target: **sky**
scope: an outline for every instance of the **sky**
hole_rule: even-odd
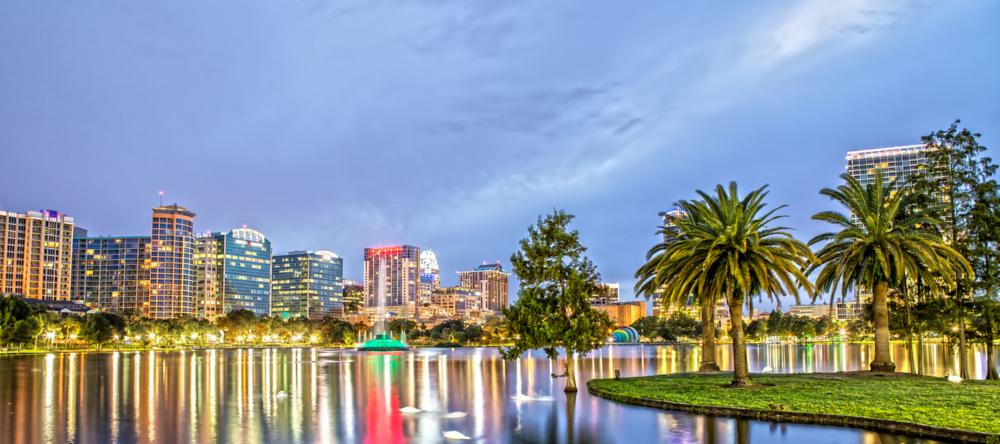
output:
[[[658,213],[719,183],[737,181],[744,191],[769,184],[771,205],[786,204],[787,224],[804,240],[826,229],[809,216],[832,205],[817,190],[838,184],[848,150],[917,143],[920,136],[961,119],[995,155],[1000,138],[1000,1],[756,1],[752,2],[580,1],[352,1],[91,1],[14,0],[0,16],[0,209],[16,211],[49,208],[66,212],[93,235],[146,235],[158,193],[197,212],[196,231],[225,231],[246,224],[268,235],[276,254],[294,250],[333,250],[345,259],[345,278],[361,278],[364,247],[405,243],[436,250],[445,286],[458,284],[454,272],[499,259],[505,266],[536,217],[558,208],[576,215],[576,228],[605,281],[622,283],[623,300],[632,298],[633,273],[657,239]]]

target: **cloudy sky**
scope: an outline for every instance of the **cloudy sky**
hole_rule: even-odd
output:
[[[346,277],[360,278],[363,246],[408,243],[437,251],[445,284],[457,282],[453,272],[490,260],[507,260],[538,215],[559,207],[577,216],[576,225],[606,281],[620,281],[628,299],[633,273],[656,238],[657,213],[696,190],[734,179],[747,188],[770,184],[772,204],[788,204],[789,222],[804,239],[824,229],[808,216],[830,205],[816,190],[836,184],[849,149],[907,144],[959,117],[992,148],[1000,142],[1000,3],[991,1],[812,1],[707,2],[631,1],[243,1],[14,1],[5,4],[0,24],[0,208],[17,211],[46,208],[62,210],[94,234],[145,234],[158,191],[197,212],[196,230],[221,231],[246,224],[268,234],[277,253],[297,249],[331,249],[345,258]]]

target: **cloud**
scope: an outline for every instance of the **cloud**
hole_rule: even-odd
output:
[[[670,145],[671,137],[689,122],[697,121],[753,98],[756,90],[750,86],[767,76],[781,75],[784,70],[824,55],[829,50],[854,45],[871,38],[872,32],[888,29],[898,20],[909,3],[852,0],[841,2],[812,1],[787,11],[780,8],[759,13],[757,22],[729,27],[729,33],[712,40],[692,42],[690,48],[678,48],[675,42],[658,40],[653,28],[617,36],[626,40],[617,42],[618,53],[608,59],[618,61],[618,65],[573,86],[517,85],[504,84],[471,94],[445,113],[452,117],[433,124],[431,131],[462,135],[508,133],[491,139],[498,150],[510,149],[510,160],[490,168],[491,175],[475,187],[442,188],[431,194],[420,223],[432,223],[436,226],[459,226],[494,217],[499,210],[495,201],[528,207],[564,193],[579,193],[612,179]],[[675,50],[664,56],[631,49],[658,45]],[[504,142],[533,145],[534,149],[504,146]],[[642,41],[629,40],[632,35],[641,36]],[[692,69],[702,74],[691,76]]]

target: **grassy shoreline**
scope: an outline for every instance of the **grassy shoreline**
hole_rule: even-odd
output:
[[[680,374],[633,378],[592,380],[587,383],[588,389],[594,395],[617,401],[645,406],[713,415],[739,417],[777,421],[836,425],[888,431],[934,438],[978,442],[1000,442],[1000,418],[997,414],[997,407],[1000,403],[1000,383],[993,381],[964,381],[960,384],[954,384],[942,378],[921,377],[908,374],[874,374],[866,372],[784,375],[753,375],[754,382],[766,386],[746,389],[724,388],[731,380],[731,373]]]

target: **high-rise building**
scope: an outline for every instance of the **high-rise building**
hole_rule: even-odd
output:
[[[591,296],[589,302],[595,305],[607,305],[620,303],[620,287],[619,283],[598,283],[598,288],[597,293]]]
[[[282,318],[307,317],[311,319],[321,319],[328,316],[342,316],[344,312],[344,302],[343,259],[331,251],[294,251],[287,254],[274,256],[272,263],[272,301],[271,314]]]
[[[256,230],[244,227],[221,233],[210,233],[196,237],[194,262],[196,273],[197,306],[199,316],[209,319],[214,319],[232,311],[244,309],[252,311],[257,315],[271,315],[271,244],[264,234]]]
[[[195,295],[194,244],[194,223],[195,213],[177,204],[153,208],[150,253],[151,257],[149,302],[144,314],[148,317],[156,319],[164,319],[197,315],[197,303]]]
[[[26,298],[50,300],[69,300],[71,295],[72,252],[74,229],[74,219],[52,210],[19,213],[0,211],[0,276],[0,294],[18,295]]]
[[[658,213],[662,220],[664,230],[662,234],[664,243],[671,243],[681,234],[676,222],[687,217],[687,213],[683,210],[676,208],[675,209]],[[652,312],[654,317],[667,317],[671,314],[670,307],[666,306],[661,293],[654,293],[650,298],[652,301]]]
[[[420,251],[420,278],[418,286],[418,295],[419,305],[430,303],[431,295],[439,287],[441,282],[439,268],[436,255],[432,250],[425,249]]]
[[[361,310],[365,305],[365,300],[364,285],[357,281],[344,279],[343,301],[345,314],[349,314],[353,315],[360,314]]]
[[[504,271],[500,262],[494,263],[485,263],[470,271],[464,271],[458,272],[460,285],[462,287],[478,290],[482,298],[482,309],[500,313],[501,309],[508,307],[509,278],[510,274]]]
[[[847,164],[847,173],[864,185],[873,184],[877,170],[882,172],[884,182],[889,183],[895,180],[894,191],[899,189],[907,179],[926,167],[926,152],[928,148],[924,145],[908,145],[902,146],[861,150],[848,152],[846,156]]]
[[[846,169],[848,174],[856,179],[863,185],[868,185],[874,183],[877,172],[881,172],[885,183],[891,184],[890,191],[898,191],[909,178],[925,169],[927,165],[927,146],[918,144],[901,146],[850,151],[846,155],[847,164]],[[872,297],[872,293],[868,288],[858,287],[855,291],[855,299],[862,301],[867,301]]]
[[[659,215],[663,220],[663,225],[665,228],[663,235],[663,240],[665,243],[674,240],[680,232],[676,224],[677,221],[688,216],[685,211],[678,209],[659,213]]]
[[[91,308],[101,311],[120,313],[130,312],[140,314],[144,312],[149,299],[150,277],[150,236],[87,237],[85,231],[78,230],[78,235],[74,239],[72,299],[81,300]]]
[[[420,249],[414,246],[405,245],[365,249],[364,282],[367,307],[379,307],[379,298],[383,298],[384,306],[390,311],[402,316],[415,317],[419,308],[418,304]]]

